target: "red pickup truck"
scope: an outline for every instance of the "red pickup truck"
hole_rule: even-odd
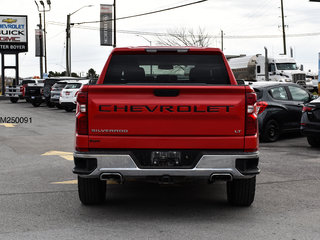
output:
[[[166,183],[186,180],[190,178],[202,178],[211,183],[217,181],[227,181],[227,199],[232,205],[249,206],[254,201],[256,176],[259,172],[258,163],[258,149],[256,103],[256,95],[250,86],[238,85],[223,54],[219,49],[209,48],[179,47],[135,47],[133,48],[117,48],[112,51],[98,80],[96,85],[88,85],[82,88],[77,97],[76,132],[76,148],[74,154],[74,173],[78,175],[78,187],[80,200],[84,204],[98,204],[105,200],[107,180],[113,179],[121,183],[139,178]]]

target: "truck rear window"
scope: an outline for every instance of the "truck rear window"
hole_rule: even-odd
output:
[[[109,64],[106,75],[104,80],[104,84],[153,84],[164,83],[183,84],[187,83],[198,84],[207,84],[230,85],[229,76],[223,60],[222,56],[218,55],[172,54],[148,54],[144,55],[113,55]]]

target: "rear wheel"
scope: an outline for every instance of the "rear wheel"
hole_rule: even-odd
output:
[[[270,120],[265,124],[262,135],[262,140],[266,142],[273,142],[277,141],[280,135],[280,128],[278,122],[274,120]]]
[[[41,102],[32,102],[32,105],[35,107],[39,107],[41,104]]]
[[[94,178],[83,178],[79,176],[78,177],[78,190],[80,201],[85,205],[101,204],[105,201],[106,187],[106,181],[101,181],[100,179]]]
[[[70,112],[74,111],[73,110],[73,108],[67,107],[66,106],[65,111]]]
[[[55,106],[59,109],[63,109],[62,105],[58,103],[56,103]]]
[[[55,105],[55,104],[49,101],[46,102],[46,103],[49,108],[53,108]]]
[[[308,136],[307,139],[309,144],[313,147],[320,147],[320,137]]]
[[[11,104],[12,103],[17,103],[19,98],[14,97],[10,97]]]
[[[234,179],[233,181],[227,182],[227,194],[228,202],[233,205],[238,206],[250,206],[254,200],[255,192],[256,181],[256,177],[251,177],[253,178],[245,179]]]

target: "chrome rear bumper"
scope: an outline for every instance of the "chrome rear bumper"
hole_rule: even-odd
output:
[[[139,168],[135,162],[129,154],[104,154],[84,153],[74,152],[75,166],[73,172],[82,176],[82,177],[95,178],[99,178],[103,174],[120,174],[123,178],[128,177],[138,177],[161,176],[167,175],[174,177],[201,177],[210,178],[214,174],[227,174],[232,176],[232,178],[249,178],[259,173],[258,162],[259,156],[258,152],[233,155],[203,155],[198,162],[195,167],[190,169],[182,168]],[[251,165],[251,169],[244,171],[237,166],[237,161],[246,161],[249,163],[254,161],[254,166]],[[88,166],[92,164],[91,171],[84,171],[81,166]],[[80,166],[79,162],[82,162]]]

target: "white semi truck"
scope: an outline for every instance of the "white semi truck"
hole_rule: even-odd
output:
[[[306,73],[298,68],[297,64],[294,58],[286,56],[270,57],[266,57],[260,54],[250,56],[243,56],[232,58],[228,60],[235,77],[237,80],[252,81],[268,81],[287,82],[291,82],[299,84],[308,87],[309,84],[306,81]]]

